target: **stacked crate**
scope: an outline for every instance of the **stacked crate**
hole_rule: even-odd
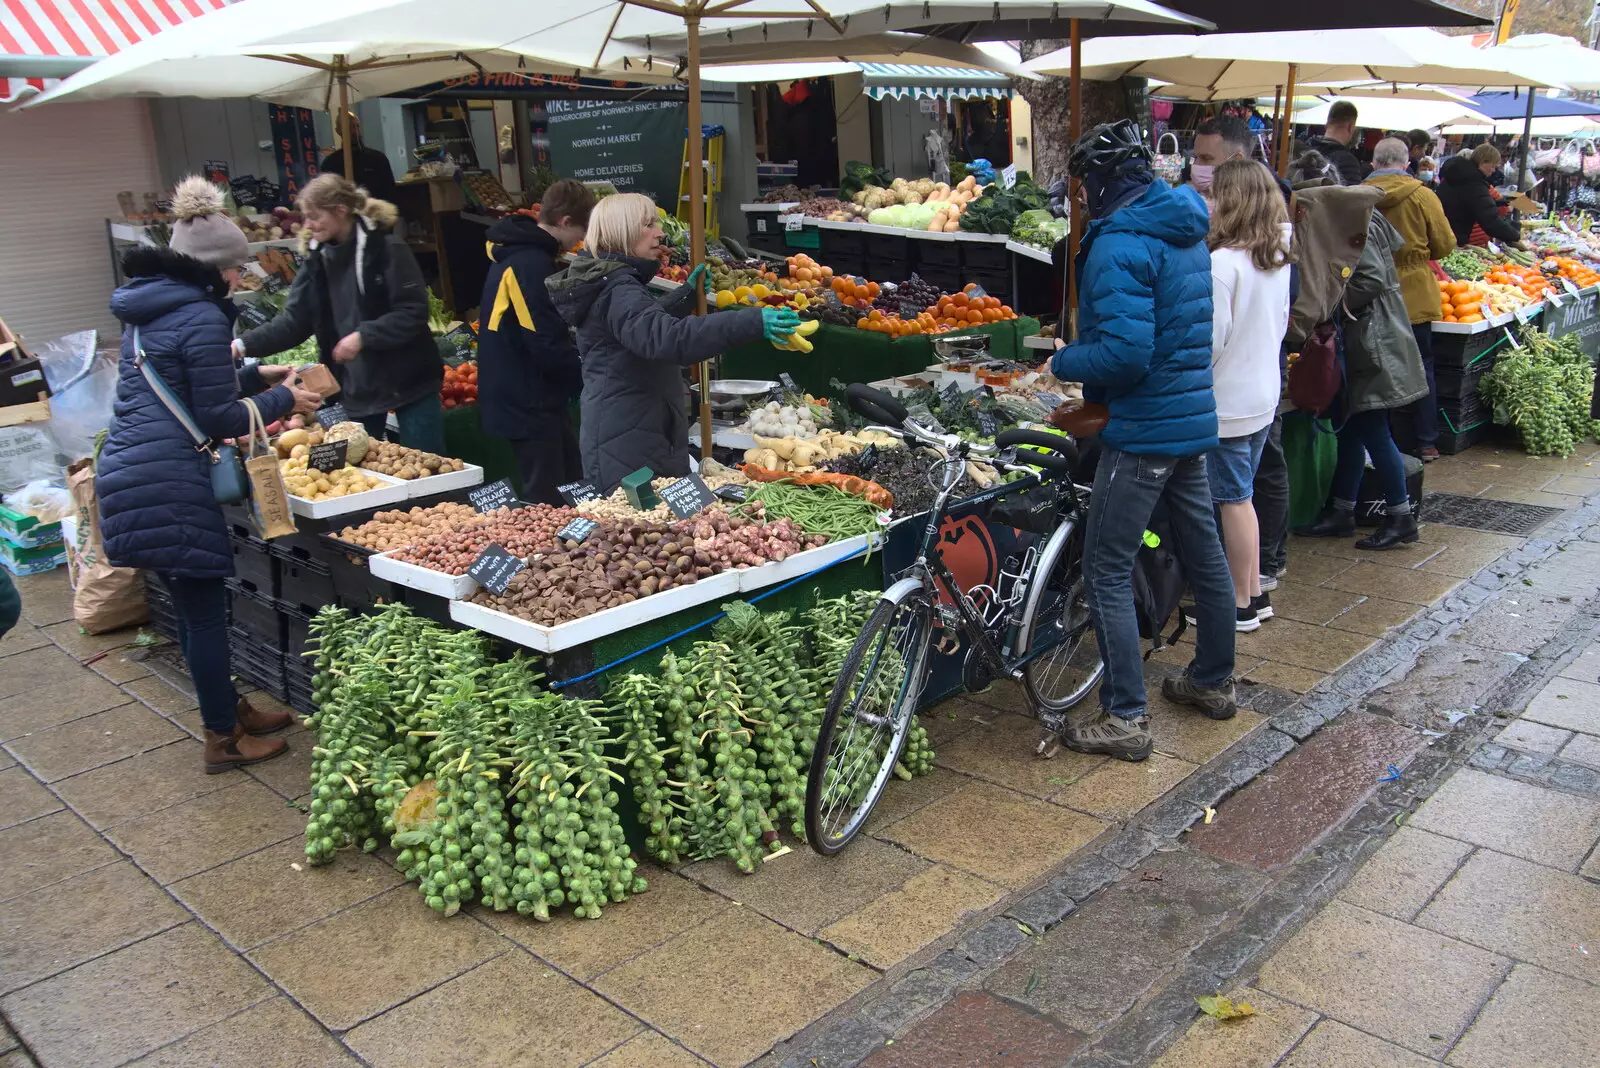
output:
[[[1443,455],[1455,455],[1488,437],[1492,425],[1492,410],[1481,398],[1478,387],[1482,377],[1493,367],[1495,355],[1506,340],[1505,330],[1492,329],[1473,334],[1435,332],[1432,339],[1439,427],[1438,448]],[[1416,445],[1413,421],[1409,410],[1402,409],[1391,412],[1391,425],[1397,445],[1404,451]]]

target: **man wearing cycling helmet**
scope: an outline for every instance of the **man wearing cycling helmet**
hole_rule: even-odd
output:
[[[1106,404],[1109,412],[1086,525],[1084,557],[1087,594],[1106,671],[1097,713],[1068,723],[1062,741],[1071,749],[1140,762],[1152,752],[1140,641],[1132,588],[1134,563],[1157,503],[1164,503],[1197,605],[1196,656],[1184,676],[1164,682],[1163,695],[1220,720],[1235,715],[1234,668],[1235,608],[1230,577],[1217,533],[1205,467],[1205,453],[1218,443],[1218,426],[1211,374],[1212,308],[1207,208],[1195,190],[1154,180],[1150,150],[1132,121],[1098,125],[1073,145],[1069,173],[1080,180],[1089,222],[1077,261],[1078,339],[1057,349],[1050,370],[1060,380],[1084,383],[1086,401]]]

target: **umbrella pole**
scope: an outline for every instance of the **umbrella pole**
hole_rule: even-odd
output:
[[[1272,141],[1269,162],[1269,166],[1276,171],[1278,167],[1279,145],[1281,136],[1280,125],[1283,86],[1278,84],[1275,88],[1272,127]]]
[[[1289,64],[1284,101],[1284,113],[1280,141],[1280,153],[1278,161],[1277,172],[1280,177],[1285,176],[1292,152],[1292,116],[1298,69],[1296,64]]]
[[[340,111],[339,120],[341,141],[343,148],[344,176],[354,184],[355,178],[353,163],[353,146],[351,142],[349,116],[349,79],[347,57],[339,54],[335,59],[334,71],[339,87],[339,102]]]
[[[690,202],[690,255],[691,271],[705,260],[705,211],[703,154],[704,148],[701,121],[701,72],[699,32],[700,19],[697,13],[684,15],[687,32],[687,158],[689,170],[688,194]],[[712,438],[710,392],[711,363],[708,359],[698,365],[700,392],[699,420],[702,460],[712,456]],[[699,286],[696,295],[696,314],[704,315],[706,311],[704,288]]]
[[[1068,176],[1069,229],[1067,269],[1067,304],[1062,310],[1060,321],[1069,325],[1067,340],[1076,338],[1077,310],[1077,292],[1076,261],[1080,247],[1083,219],[1076,195],[1079,184],[1078,179]],[[1070,22],[1069,144],[1075,146],[1082,133],[1081,47],[1080,22],[1074,17]]]
[[[1527,192],[1522,186],[1522,173],[1531,173],[1529,168],[1531,144],[1531,127],[1534,116],[1537,90],[1530,86],[1527,90],[1528,95],[1522,139],[1519,169],[1516,179],[1517,188],[1523,192]]]

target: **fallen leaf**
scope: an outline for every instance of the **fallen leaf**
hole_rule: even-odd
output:
[[[1196,1001],[1202,1012],[1219,1021],[1229,1021],[1255,1015],[1255,1011],[1249,1003],[1225,997],[1219,994],[1209,997],[1196,997]]]
[[[1024,996],[1031,995],[1038,983],[1039,977],[1037,971],[1032,971],[1024,990]]]

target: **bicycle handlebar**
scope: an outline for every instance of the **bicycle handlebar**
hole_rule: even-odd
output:
[[[859,383],[847,385],[846,394],[848,404],[864,418],[899,428],[907,418],[909,412],[896,398],[887,393]]]
[[[1071,440],[1061,435],[1025,429],[1007,429],[996,435],[995,446],[999,449],[1015,446],[1030,446],[1047,452],[1030,452],[1027,462],[1069,477],[1076,467],[1079,457],[1076,447]]]

